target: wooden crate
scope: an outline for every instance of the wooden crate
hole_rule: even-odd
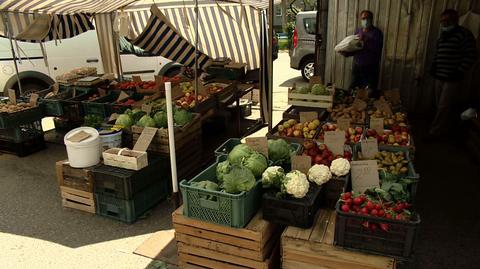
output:
[[[192,121],[184,126],[175,128],[175,144],[176,148],[180,148],[186,144],[194,137],[201,135],[201,125],[200,114],[194,113]],[[148,150],[153,152],[169,154],[168,129],[166,128],[162,128],[157,130],[157,132],[150,145]],[[133,135],[133,143],[134,145],[143,131],[143,127],[137,126],[135,125],[131,127]]]
[[[291,105],[307,107],[324,108],[330,108],[333,106],[334,94],[332,95],[315,95],[310,93],[306,94],[294,93],[292,89],[289,89],[288,94],[288,104]]]
[[[60,186],[61,192],[62,201],[62,205],[65,207],[71,208],[95,214],[95,204],[93,194],[92,192],[87,192],[72,188],[63,186]]]
[[[124,149],[116,148],[112,148],[103,152],[102,155],[104,160],[104,164],[106,165],[128,169],[135,170],[137,171],[147,166],[148,166],[147,152],[130,150],[123,148]]]
[[[315,269],[342,269],[346,268],[365,269],[395,269],[395,260],[392,258],[367,254],[346,250],[342,248],[334,246],[334,236],[336,213],[332,210],[320,209],[320,213],[314,225],[308,229],[302,229],[294,227],[287,227],[281,236],[282,268],[287,269]]]
[[[281,229],[278,225],[263,220],[260,212],[255,216],[245,228],[237,229],[188,218],[182,215],[183,207],[181,207],[173,213],[173,220],[178,249],[179,264],[181,268],[194,268],[198,267],[211,268],[263,268],[261,269],[279,268],[279,249],[278,245]]]
[[[74,168],[70,166],[68,160],[64,160],[56,162],[56,169],[57,179],[59,186],[63,186],[83,191],[88,192],[93,192],[93,174],[91,168],[93,167],[85,168]]]

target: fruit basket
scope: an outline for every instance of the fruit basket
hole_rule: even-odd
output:
[[[278,224],[289,226],[293,226],[301,228],[308,228],[312,226],[316,214],[319,209],[323,191],[323,185],[321,186],[311,183],[310,188],[306,196],[300,199],[290,198],[280,198],[276,196],[275,192],[268,191],[263,194],[262,211],[263,219]]]
[[[281,122],[271,130],[265,135],[269,138],[282,138],[288,141],[297,143],[302,144],[305,138],[310,139],[314,139],[318,136],[320,129],[320,122],[318,119],[310,122],[299,123],[298,121],[293,119],[289,119]]]
[[[416,213],[411,213],[407,219],[404,214],[407,204],[403,203],[401,208],[399,203],[395,204],[395,208],[391,211],[383,204],[376,204],[361,196],[358,196],[359,201],[358,206],[354,198],[352,205],[358,207],[359,213],[354,212],[355,210],[344,208],[346,197],[341,197],[336,207],[335,244],[347,248],[377,254],[389,256],[402,260],[410,260],[413,256],[413,250],[421,220],[420,215]],[[351,180],[349,180],[347,187],[347,191],[351,191]],[[408,208],[410,211],[410,204]]]
[[[180,189],[182,194],[184,205],[184,214],[188,217],[231,227],[240,228],[244,227],[256,213],[260,205],[261,201],[262,186],[261,181],[257,181],[252,189],[248,191],[243,191],[238,194],[233,194],[196,187],[194,183],[207,180],[217,182],[216,175],[216,170],[218,162],[225,160],[227,156],[220,156],[215,163],[190,180],[182,180],[180,183]]]
[[[306,107],[325,108],[332,108],[335,90],[335,87],[330,86],[326,87],[320,84],[314,84],[310,88],[302,87],[295,87],[288,90],[288,104],[293,105]],[[321,88],[318,91],[317,88]]]

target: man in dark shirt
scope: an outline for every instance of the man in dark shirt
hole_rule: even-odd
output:
[[[431,75],[435,78],[434,85],[434,89],[436,108],[436,114],[430,130],[430,138],[435,138],[447,134],[450,126],[458,119],[458,115],[452,115],[453,107],[457,105],[458,97],[463,94],[460,85],[464,76],[474,64],[477,58],[476,43],[473,34],[467,29],[458,25],[459,16],[455,10],[447,9],[441,14],[441,33],[436,44],[436,49],[432,64]]]
[[[365,10],[360,13],[361,27],[356,30],[354,34],[358,35],[363,42],[363,49],[352,53],[343,53],[344,56],[353,56],[354,58],[352,72],[352,82],[350,88],[354,89],[357,87],[365,87],[367,86],[372,90],[376,91],[378,83],[380,67],[380,63],[383,45],[383,33],[373,25],[373,12]]]

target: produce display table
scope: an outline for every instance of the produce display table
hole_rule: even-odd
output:
[[[250,222],[245,228],[237,229],[188,218],[183,215],[183,207],[179,207],[172,215],[178,249],[179,268],[237,268],[235,269],[247,268],[270,269],[279,268],[279,238],[281,230],[279,226],[268,222],[262,219],[261,212],[254,216]]]
[[[312,268],[322,268],[337,269],[352,268],[379,269],[396,269],[395,260],[392,258],[366,254],[342,249],[333,245],[334,241],[335,225],[336,213],[332,210],[321,209],[315,224],[310,229],[304,229],[293,227],[287,227],[281,236],[282,268],[287,269]]]

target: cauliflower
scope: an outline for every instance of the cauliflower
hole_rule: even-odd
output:
[[[332,161],[330,168],[331,173],[332,173],[337,176],[343,176],[348,174],[350,170],[350,164],[348,160],[343,158],[339,158]]]
[[[299,171],[295,170],[292,171],[288,173],[287,173],[282,183],[282,192],[287,193],[298,199],[305,197],[309,189],[309,183],[307,179],[307,176]]]
[[[327,166],[323,165],[316,164],[310,168],[308,172],[308,179],[312,182],[316,183],[317,185],[321,185],[327,182],[331,179],[332,175],[329,168]]]
[[[276,187],[279,188],[285,176],[284,170],[282,167],[278,166],[273,166],[269,167],[263,172],[262,177],[262,183],[264,188]]]

